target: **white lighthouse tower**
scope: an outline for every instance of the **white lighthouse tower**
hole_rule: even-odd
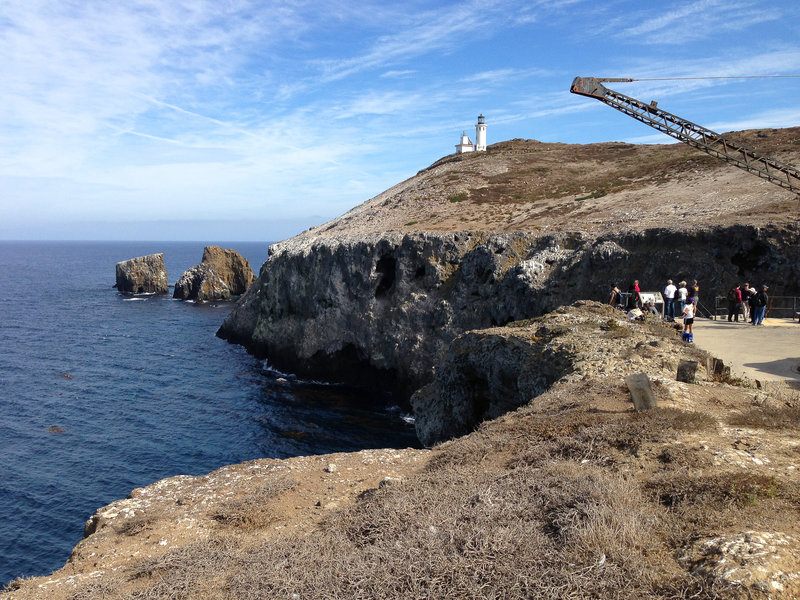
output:
[[[484,115],[480,114],[476,125],[476,136],[475,151],[486,151],[486,126],[485,119]]]

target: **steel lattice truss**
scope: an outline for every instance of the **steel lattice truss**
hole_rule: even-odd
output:
[[[575,77],[570,92],[597,99],[627,115],[687,144],[791,191],[800,194],[800,170],[792,166],[762,154],[746,146],[699,125],[658,108],[655,102],[648,104],[605,87],[601,82],[606,81],[628,82],[632,79],[604,79],[588,77]]]

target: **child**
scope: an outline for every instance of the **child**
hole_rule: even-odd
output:
[[[683,340],[689,342],[693,342],[693,323],[696,310],[695,298],[687,298],[683,311],[684,319],[684,325]]]

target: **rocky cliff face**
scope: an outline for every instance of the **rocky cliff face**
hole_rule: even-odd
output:
[[[162,253],[158,253],[123,261],[116,264],[116,288],[122,293],[151,294],[168,294],[168,281]]]
[[[540,315],[553,307],[580,299],[605,299],[612,282],[625,286],[635,278],[642,282],[645,289],[660,290],[668,279],[699,279],[702,303],[713,308],[713,297],[742,279],[771,281],[773,291],[779,284],[784,293],[797,293],[800,276],[800,239],[796,225],[767,228],[736,226],[687,230],[658,229],[596,236],[578,232],[543,235],[528,232],[396,233],[297,239],[275,245],[257,280],[220,328],[219,336],[243,344],[279,368],[308,376],[393,388],[405,400],[415,390],[433,379],[433,367],[441,360],[453,338],[467,330],[489,327]]]
[[[620,381],[626,376],[646,370],[649,376],[674,379],[681,359],[698,363],[703,379],[711,379],[716,370],[722,370],[722,364],[691,345],[682,343],[674,327],[653,318],[643,322],[631,322],[619,311],[607,305],[589,301],[578,301],[574,305],[561,307],[546,317],[510,323],[506,326],[466,332],[455,339],[437,367],[434,381],[416,392],[410,400],[416,417],[416,433],[423,444],[430,445],[471,432],[481,422],[495,418],[526,404],[549,389],[556,381],[580,381],[587,377],[611,376]]]
[[[485,328],[535,316],[580,299],[606,300],[613,283],[625,289],[637,278],[645,291],[662,291],[667,279],[700,281],[700,300],[705,313],[714,309],[714,298],[739,281],[769,282],[772,295],[800,295],[800,239],[796,199],[792,194],[681,145],[646,146],[612,143],[583,146],[514,140],[488,147],[487,152],[447,157],[328,223],[272,247],[259,276],[221,327],[218,335],[244,345],[280,369],[315,378],[349,382],[395,392],[397,402],[405,402],[418,389],[434,380],[434,368],[442,361],[455,337],[468,330]],[[732,135],[792,164],[800,157],[800,128],[738,133]],[[414,402],[416,418],[425,421],[426,402]]]

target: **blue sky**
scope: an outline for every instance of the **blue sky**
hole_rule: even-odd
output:
[[[593,100],[568,93],[574,75],[640,78],[800,74],[800,21],[792,0],[688,0],[647,2],[623,0],[485,0],[478,2],[359,2],[211,0],[1,0],[0,19],[0,239],[147,239],[221,241],[281,239],[338,215],[452,152],[463,129],[473,137],[477,114],[486,114],[489,144],[514,137],[575,144],[617,140],[644,143],[669,141],[649,128]],[[800,78],[690,80],[617,84],[614,88],[718,131],[800,125]]]

